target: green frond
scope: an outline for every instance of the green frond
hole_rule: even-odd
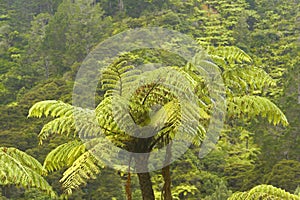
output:
[[[17,160],[21,164],[24,166],[26,166],[34,170],[38,173],[42,175],[45,175],[46,173],[39,161],[36,160],[36,159],[22,151],[19,150],[15,148],[8,148],[2,147],[0,152],[2,157],[3,156],[6,155],[13,159]]]
[[[206,131],[203,125],[200,120],[203,119],[208,119],[208,114],[204,111],[202,111],[206,114],[201,115],[201,108],[194,105],[189,102],[181,102],[182,106],[178,101],[171,101],[162,107],[150,117],[151,119],[149,125],[160,131],[155,136],[155,138],[160,140],[156,141],[161,143],[168,142],[169,139],[176,139],[189,141],[193,141],[194,144],[199,145],[204,138]]]
[[[49,100],[44,100],[46,101],[42,101],[38,102],[31,107],[29,111],[28,117],[39,117],[39,118],[43,116],[47,117],[49,116],[57,118],[60,117],[67,117],[87,115],[92,115],[94,110],[84,109],[80,107],[76,107],[66,103],[61,102],[63,101]]]
[[[257,94],[262,93],[265,87],[273,86],[277,85],[274,79],[262,69],[257,67],[247,66],[240,66],[236,65],[236,66],[226,69],[224,71],[222,75],[223,78],[226,86],[235,93],[241,94],[246,93],[250,93]]]
[[[53,117],[68,116],[72,115],[74,110],[72,106],[68,104],[64,103],[60,101],[52,100],[45,100],[47,101],[42,101],[35,104],[30,108],[29,112],[28,117],[37,117],[39,118],[43,116],[43,115],[47,117],[49,115]]]
[[[57,147],[49,153],[44,161],[44,168],[49,172],[56,171],[54,170],[59,170],[65,167],[70,167],[76,159],[86,151],[85,146],[81,141],[74,140],[67,143],[65,143]]]
[[[188,80],[190,84],[193,88],[193,93],[197,96],[198,106],[205,110],[207,112],[211,103],[211,95],[209,91],[209,87],[212,87],[212,83],[216,83],[214,79],[215,73],[218,68],[215,64],[210,61],[206,60],[197,60],[195,62],[197,66],[195,66],[190,63],[189,63],[185,66],[181,72],[183,73],[184,77]],[[214,90],[217,94],[218,91],[215,89],[220,87],[221,86],[213,85],[215,86]],[[220,94],[224,93],[225,92],[219,90]]]
[[[64,117],[56,118],[44,125],[42,129],[39,134],[40,143],[42,144],[44,140],[46,140],[50,136],[54,134],[63,134],[67,136],[79,137],[83,138],[88,137],[95,137],[101,134],[102,132],[101,128],[97,122],[96,118],[95,118],[94,114],[90,113],[83,113],[79,114],[75,115],[77,116]]]
[[[259,185],[249,190],[251,191],[243,192],[238,192],[234,193],[231,197],[228,198],[228,200],[262,200],[260,199],[269,200],[300,200],[300,197],[296,195],[291,194],[279,188],[269,185]]]
[[[118,127],[112,116],[111,102],[109,96],[101,102],[96,109],[96,114],[93,110],[77,108],[67,104],[61,104],[61,102],[53,101],[45,101],[35,104],[31,110],[31,114],[34,113],[36,114],[29,116],[47,115],[51,113],[58,118],[52,120],[44,125],[39,134],[40,144],[42,144],[44,140],[48,139],[51,135],[56,134],[62,134],[68,136],[83,138],[92,138],[100,136],[101,134],[105,134],[109,135],[113,133],[122,133],[118,128]],[[58,108],[54,107],[58,105]],[[61,109],[62,107],[67,109]]]
[[[102,71],[101,84],[102,82],[102,88],[107,90],[107,91],[104,96],[108,96],[112,95],[112,92],[121,95],[129,90],[132,85],[132,82],[135,81],[140,74],[140,70],[136,69],[134,65],[128,64],[128,62],[133,61],[137,58],[131,54],[127,54],[122,56],[119,59],[109,66]]]
[[[91,179],[95,179],[97,174],[100,173],[100,168],[105,166],[104,165],[99,163],[101,162],[93,156],[89,151],[87,151],[78,157],[68,169],[64,172],[63,176],[60,181],[67,194],[71,194],[73,190],[77,188],[81,185],[85,185],[87,180]]]
[[[41,143],[52,135],[55,134],[63,134],[68,136],[72,135],[74,137],[94,137],[102,133],[102,131],[96,119],[95,113],[93,110],[85,109],[73,106],[59,101],[54,101],[51,100],[47,101],[43,101],[39,102],[32,106],[29,112],[29,117],[40,117],[44,115],[47,116],[58,117],[52,120],[43,126],[43,127],[39,134],[40,143]]]
[[[218,47],[209,47],[208,50],[210,57],[222,70],[222,75],[224,82],[227,87],[227,95],[240,94],[262,94],[267,88],[271,87],[276,86],[276,81],[267,73],[261,68],[249,65],[253,62],[249,55],[239,48],[234,46],[220,46]]]
[[[96,108],[95,113],[96,111],[96,118],[98,123],[102,130],[105,135],[116,134],[121,134],[123,133],[117,123],[118,120],[114,118],[118,117],[118,115],[115,115],[114,117],[114,113],[117,114],[119,113],[117,109],[119,108],[116,106],[120,104],[118,104],[112,105],[113,98],[110,96],[111,97],[107,97],[102,101],[100,103]],[[113,112],[113,109],[115,109],[115,112]],[[114,100],[118,100],[116,99],[114,98]]]
[[[53,120],[44,125],[39,134],[40,145],[41,144],[42,144],[44,140],[45,140],[54,134],[66,134],[67,136],[74,132],[75,128],[74,122],[74,118],[72,117],[62,117]]]
[[[212,54],[212,59],[219,65],[224,66],[225,64],[242,63],[250,63],[252,62],[252,58],[246,53],[241,49],[237,47],[233,46],[220,46],[218,47],[209,47],[208,52],[211,56]]]
[[[46,172],[38,161],[29,155],[15,148],[11,148],[1,147],[0,150],[0,185],[5,185],[14,184],[19,185],[23,187],[35,187],[43,191],[47,192],[50,196],[55,197],[56,195],[48,183],[42,176],[46,174]]]
[[[92,139],[88,140],[84,143],[80,141],[75,140],[61,145],[56,148],[49,153],[46,158],[44,162],[44,168],[50,172],[52,171],[61,169],[67,167],[67,169],[64,173],[60,181],[64,189],[67,194],[71,194],[73,190],[86,183],[90,179],[95,179],[97,175],[105,165],[103,164],[109,162],[109,160],[117,159],[119,149],[113,145],[107,143],[107,141],[102,137]],[[122,166],[116,166],[114,167],[122,168]]]
[[[258,116],[260,116],[268,119],[269,123],[274,123],[272,124],[276,125],[280,123],[285,126],[289,124],[285,116],[281,110],[273,103],[268,99],[264,97],[256,96],[244,95],[246,96],[238,97],[231,97],[227,98],[227,108],[228,114],[231,118],[233,116],[238,117],[242,117],[244,116],[250,118]]]

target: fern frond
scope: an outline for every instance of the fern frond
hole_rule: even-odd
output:
[[[36,117],[40,118],[44,115],[46,117],[50,116],[55,118],[62,117],[68,117],[84,115],[91,115],[93,114],[93,110],[83,108],[70,105],[71,104],[63,103],[62,101],[50,100],[44,100],[46,101],[41,101],[36,103],[30,108],[29,112],[28,117]]]
[[[103,165],[105,164],[100,164],[100,161],[93,156],[89,151],[87,151],[77,158],[69,168],[64,172],[63,176],[60,181],[67,194],[71,194],[73,190],[77,188],[81,185],[85,185],[87,180],[91,179],[95,179],[97,174],[100,173],[100,168],[105,166]]]
[[[102,88],[107,90],[107,91],[104,96],[111,96],[113,92],[114,93],[120,95],[121,95],[127,91],[131,87],[131,83],[136,80],[139,75],[142,72],[134,67],[136,66],[128,64],[128,62],[133,61],[137,58],[137,57],[130,54],[126,54],[122,56],[119,59],[109,66],[102,71],[102,77],[101,81],[102,85]]]
[[[218,47],[209,47],[208,50],[210,57],[222,70],[222,75],[224,82],[227,87],[227,95],[240,94],[259,94],[263,93],[264,89],[271,87],[276,86],[276,81],[267,73],[261,68],[249,65],[253,62],[249,55],[239,48],[234,46],[220,46]]]
[[[285,116],[281,110],[273,103],[268,99],[264,97],[256,96],[244,95],[246,96],[238,97],[231,97],[227,98],[227,108],[228,114],[231,118],[233,116],[237,117],[241,117],[246,116],[250,118],[258,116],[260,116],[268,119],[269,123],[274,123],[272,124],[276,125],[280,123],[285,126],[289,124]]]
[[[64,189],[66,194],[71,194],[73,190],[86,183],[90,179],[95,179],[97,174],[100,173],[101,169],[105,167],[104,163],[108,163],[112,160],[116,161],[118,155],[119,149],[113,145],[108,143],[106,139],[100,137],[88,140],[84,143],[80,141],[72,141],[61,145],[56,148],[49,153],[46,158],[44,162],[44,166],[49,172],[67,167],[67,169],[64,173],[60,181]],[[122,166],[113,166],[116,168],[122,168]]]
[[[72,133],[74,132],[75,124],[74,126],[74,121],[73,117],[62,117],[53,120],[44,125],[39,134],[40,145],[41,144],[42,144],[44,140],[45,140],[55,133],[58,134],[65,134],[68,136]]]
[[[70,167],[76,159],[86,151],[85,145],[80,141],[75,140],[67,143],[65,143],[57,147],[48,154],[44,161],[44,168],[49,172],[56,171],[54,170],[59,170],[65,167]]]
[[[252,58],[246,53],[241,49],[237,47],[233,46],[221,46],[217,47],[209,47],[208,52],[211,56],[212,54],[212,59],[218,64],[222,66],[224,66],[224,64],[243,63],[250,63],[252,62]]]
[[[206,131],[203,125],[200,120],[203,119],[207,119],[208,115],[203,111],[205,114],[201,115],[201,108],[194,105],[189,102],[182,102],[180,103],[174,100],[166,104],[153,115],[149,124],[151,126],[159,132],[155,136],[155,143],[168,143],[170,139],[191,141],[195,144],[199,145],[204,138]]]
[[[109,96],[100,103],[96,109],[96,114],[94,110],[85,109],[74,107],[68,104],[61,104],[61,102],[53,101],[45,101],[35,104],[31,110],[30,116],[38,116],[47,115],[46,113],[51,113],[58,118],[52,120],[43,126],[39,134],[40,144],[54,134],[58,134],[80,138],[85,139],[94,138],[104,134],[110,135],[119,133],[124,134],[118,127],[113,117],[111,105],[111,100]],[[54,106],[58,105],[59,110]],[[67,109],[59,109],[62,107]],[[120,143],[117,144],[121,145]]]
[[[261,68],[249,66],[234,66],[232,67],[224,70],[222,74],[225,84],[229,89],[234,91],[236,93],[253,93],[255,94],[262,93],[264,87],[275,86],[276,84],[275,80]]]
[[[94,110],[85,109],[77,107],[58,101],[47,100],[49,101],[43,101],[39,102],[32,106],[29,112],[29,117],[40,117],[44,115],[47,116],[57,117],[43,126],[43,127],[39,134],[40,144],[50,136],[54,134],[63,134],[69,136],[85,138],[96,137],[105,131],[105,126],[102,130],[101,127],[98,123]]]
[[[300,197],[296,195],[291,194],[279,188],[269,185],[259,185],[246,192],[238,192],[234,193],[231,197],[228,198],[228,200],[259,200],[263,199],[268,200],[300,200]]]
[[[49,115],[53,117],[68,116],[72,115],[74,110],[72,109],[74,109],[71,105],[64,103],[60,101],[52,100],[45,100],[47,101],[42,101],[35,104],[30,108],[29,112],[28,117],[37,117],[39,118],[43,116],[43,115],[47,117]]]
[[[46,140],[50,136],[54,134],[59,134],[69,136],[84,138],[96,137],[102,133],[101,127],[99,125],[96,119],[95,118],[94,114],[88,113],[82,113],[81,115],[66,117],[61,117],[53,120],[44,125],[42,129],[39,134],[40,144],[42,144],[44,140]]]
[[[56,195],[48,183],[42,176],[46,174],[46,172],[38,161],[29,155],[15,148],[11,148],[1,147],[0,150],[0,185],[16,184],[25,187],[35,187],[43,191],[47,192],[50,196],[55,197]]]

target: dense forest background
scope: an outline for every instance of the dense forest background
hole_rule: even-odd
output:
[[[247,191],[259,184],[269,184],[292,193],[299,192],[300,178],[300,55],[299,47],[300,37],[300,2],[295,0],[141,0],[0,0],[0,115],[0,146],[16,147],[43,162],[48,152],[67,140],[65,136],[57,137],[40,145],[37,136],[47,119],[37,119],[27,118],[29,108],[37,102],[50,99],[60,100],[71,104],[73,85],[76,73],[82,61],[97,44],[116,34],[129,29],[150,26],[157,26],[175,30],[193,37],[202,47],[234,46],[239,47],[252,57],[253,65],[263,68],[274,80],[277,85],[266,89],[261,95],[271,99],[285,114],[289,122],[287,127],[270,125],[266,119],[256,118],[249,121],[238,120],[231,122],[236,125],[226,128],[216,148],[207,156],[201,159],[197,157],[198,147],[190,149],[182,158],[171,165],[173,196],[179,199],[208,199],[219,200],[226,199],[235,191]],[[95,180],[90,180],[87,184],[73,192],[69,199],[125,199],[125,191],[126,176],[108,168],[102,171]],[[12,185],[1,187],[0,199],[50,199],[47,195],[36,189],[26,189]],[[48,175],[46,178],[58,194],[63,193],[59,181],[62,171],[58,171]],[[133,174],[132,181],[133,199],[141,199],[137,178]],[[159,193],[162,177],[152,171],[155,192]]]

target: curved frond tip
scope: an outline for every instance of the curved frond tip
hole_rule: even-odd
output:
[[[273,123],[273,125],[277,125],[280,123],[285,126],[289,125],[287,119],[282,111],[272,102],[268,99],[264,97],[247,95],[245,96],[228,98],[227,108],[229,116],[234,116],[239,117],[246,116],[250,118],[258,116],[260,116],[268,119],[269,123]]]

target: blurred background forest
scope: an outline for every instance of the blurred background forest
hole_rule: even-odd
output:
[[[225,130],[216,148],[207,156],[201,159],[197,158],[198,148],[191,148],[182,158],[171,165],[172,173],[172,191],[177,199],[204,199],[223,200],[236,191],[247,191],[259,184],[267,184],[284,189],[291,193],[300,192],[300,58],[300,34],[300,0],[128,0],[0,0],[0,119],[0,146],[17,148],[36,158],[42,163],[50,150],[67,140],[64,136],[56,137],[40,146],[37,135],[48,119],[37,119],[27,118],[29,107],[42,100],[57,99],[71,104],[73,85],[76,73],[81,63],[90,51],[100,42],[116,34],[131,28],[157,26],[179,31],[192,37],[205,48],[209,46],[237,46],[252,57],[255,66],[263,68],[276,82],[276,86],[268,88],[262,95],[267,97],[284,112],[289,122],[287,127],[270,125],[266,119],[256,118],[249,121],[233,121],[236,125]],[[87,185],[79,188],[68,199],[125,199],[125,188],[126,176],[108,168],[100,172],[97,179],[88,181]],[[0,199],[51,199],[37,189],[26,189],[12,185],[1,186]],[[46,179],[58,193],[63,193],[59,181],[62,171],[58,171],[48,175]],[[132,182],[133,199],[141,199],[137,178],[133,175]],[[162,180],[160,175],[153,172],[152,181],[157,192]]]

